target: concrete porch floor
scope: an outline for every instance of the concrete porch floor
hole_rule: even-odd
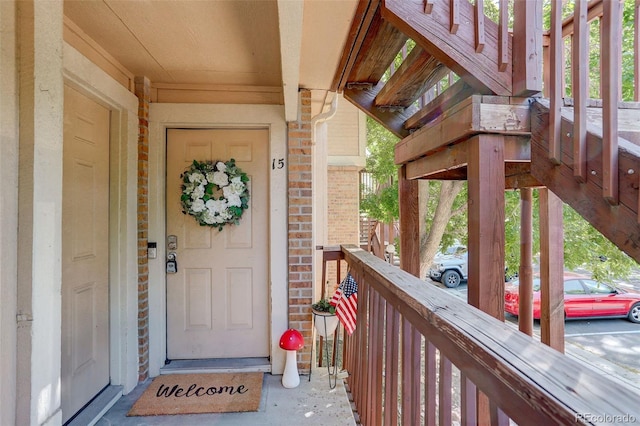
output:
[[[121,397],[96,424],[100,426],[138,426],[155,425],[170,426],[227,425],[263,425],[267,426],[286,425],[317,425],[346,426],[357,425],[342,380],[338,380],[335,389],[331,390],[329,384],[329,378],[326,368],[315,368],[312,373],[310,382],[308,374],[300,376],[300,385],[293,389],[285,389],[281,383],[282,376],[265,373],[259,410],[255,412],[154,416],[146,416],[126,417],[127,413],[136,400],[153,380],[150,379],[140,384],[130,393]]]

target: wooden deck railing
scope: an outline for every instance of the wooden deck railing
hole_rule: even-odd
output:
[[[345,366],[349,373],[347,382],[363,425],[447,425],[456,420],[463,424],[508,424],[509,419],[520,425],[569,424],[634,423],[640,421],[639,394],[618,384],[474,308],[440,288],[430,285],[354,246],[343,246],[341,252],[358,284],[358,315],[356,332],[346,339]]]

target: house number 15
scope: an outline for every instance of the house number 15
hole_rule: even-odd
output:
[[[285,168],[284,167],[284,158],[275,159],[275,157],[272,161],[272,170]]]

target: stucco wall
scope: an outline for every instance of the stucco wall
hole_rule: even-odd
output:
[[[17,241],[18,131],[18,105],[16,55],[16,37],[15,2],[1,1],[0,6],[0,27],[2,31],[0,37],[0,107],[0,185],[3,189],[0,199],[0,250],[0,322],[0,384],[1,393],[0,404],[0,425],[15,425],[15,411],[16,395],[11,390],[16,388],[16,314],[17,282]]]
[[[19,64],[20,68],[19,93],[19,164],[18,289],[18,333],[17,350],[20,355],[17,359],[17,424],[54,424],[61,421],[60,398],[61,331],[61,265],[60,261],[61,241],[63,106],[62,47],[62,4],[58,2],[27,2],[19,2]]]

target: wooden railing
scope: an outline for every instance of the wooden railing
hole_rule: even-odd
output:
[[[618,183],[618,109],[622,96],[622,51],[623,3],[616,0],[591,0],[579,0],[574,3],[574,14],[562,20],[562,2],[552,2],[551,27],[545,43],[544,66],[545,96],[550,99],[550,129],[549,158],[557,164],[562,162],[562,145],[561,122],[562,116],[561,109],[564,105],[564,96],[572,97],[574,130],[570,137],[573,144],[573,174],[577,181],[586,182],[588,178],[588,159],[595,154],[587,152],[587,108],[590,104],[589,76],[597,75],[599,79],[599,88],[591,96],[602,100],[602,123],[596,123],[602,130],[602,150],[599,154],[602,165],[602,196],[613,205],[619,204]],[[633,10],[634,16],[633,41],[634,59],[633,63],[634,101],[640,100],[640,75],[638,56],[640,45],[639,29],[640,1],[635,0]],[[600,59],[596,65],[596,70],[592,69],[589,51],[590,39],[599,44]],[[566,46],[569,46],[570,68],[565,57]],[[593,28],[596,37],[591,37],[593,21],[599,22]]]
[[[463,424],[508,424],[510,419],[519,425],[633,423],[640,421],[639,394],[616,383],[476,309],[442,289],[432,286],[354,246],[343,246],[341,252],[358,284],[358,315],[356,332],[346,338],[345,366],[349,373],[347,383],[363,425],[420,425],[451,424],[454,419]]]

